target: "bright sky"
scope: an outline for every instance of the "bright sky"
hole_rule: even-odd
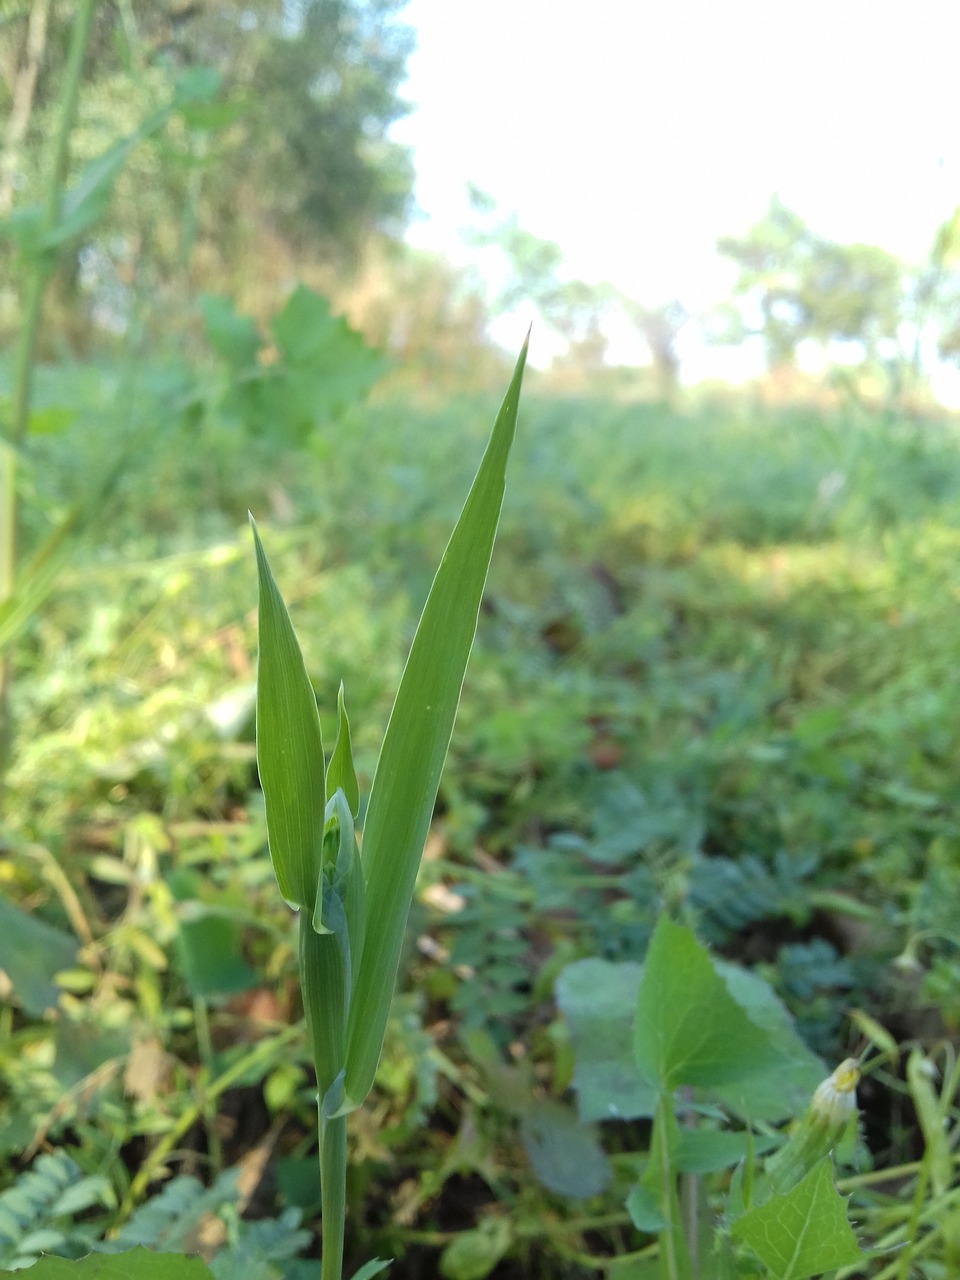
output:
[[[523,228],[562,245],[573,278],[610,281],[649,305],[677,297],[695,309],[727,297],[733,269],[714,252],[717,236],[741,232],[762,215],[773,192],[830,238],[877,243],[910,260],[924,260],[936,228],[960,201],[960,133],[957,108],[960,5],[953,0],[807,0],[802,4],[763,0],[490,0],[411,0],[403,15],[419,32],[405,93],[416,109],[394,132],[414,149],[421,220],[410,231],[410,241],[465,259],[459,233],[471,220],[465,191],[469,181],[490,193],[504,212],[517,212]]]

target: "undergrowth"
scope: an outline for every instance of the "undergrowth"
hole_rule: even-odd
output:
[[[887,1056],[860,1089],[865,1140],[844,1176],[861,1233],[877,1243],[898,1229],[894,1206],[916,1191],[921,1274],[943,1275],[954,1168],[917,1117],[917,1087],[883,1037],[920,1047],[950,1079],[949,1048],[960,1024],[960,935],[956,922],[960,833],[950,803],[959,749],[949,689],[957,663],[960,448],[952,425],[703,403],[675,413],[644,405],[537,397],[528,401],[465,696],[424,862],[394,1011],[371,1104],[352,1123],[347,1254],[397,1256],[393,1274],[473,1275],[583,1276],[642,1250],[649,1239],[622,1208],[650,1121],[591,1118],[612,1180],[577,1204],[529,1107],[567,1106],[577,1075],[576,1030],[555,1000],[566,967],[591,960],[629,969],[643,960],[661,909],[692,926],[722,962],[737,962],[767,980],[827,1069],[869,1044]],[[242,450],[214,398],[198,422],[163,404],[168,428],[153,438],[25,633],[13,692],[18,736],[3,824],[0,962],[17,998],[0,1013],[2,1184],[26,1197],[3,1241],[5,1266],[27,1257],[32,1236],[70,1257],[92,1240],[120,1241],[181,1195],[224,1232],[211,1253],[216,1275],[247,1276],[229,1250],[260,1251],[262,1276],[295,1276],[314,1248],[314,1083],[295,990],[296,942],[272,882],[253,748],[253,582],[242,521],[249,505],[260,510],[321,708],[335,706],[341,678],[350,692],[356,765],[364,795],[416,617],[492,415],[490,404],[466,401],[441,413],[386,394],[341,420],[335,450],[322,432],[301,446],[261,437]],[[23,464],[30,546],[110,449],[108,433],[74,431],[48,444],[38,436]],[[253,1151],[264,1155],[254,1191],[229,1195],[231,1171]],[[887,1256],[863,1263],[860,1274],[897,1275]],[[897,1196],[870,1170],[900,1169]],[[25,936],[18,907],[49,934]],[[946,1133],[956,1123],[953,1096],[941,1102]],[[70,1166],[66,1208],[53,1183]]]

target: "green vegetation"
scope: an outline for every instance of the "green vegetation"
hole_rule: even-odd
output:
[[[881,1057],[860,1090],[867,1142],[847,1147],[841,1178],[863,1246],[910,1240],[934,1261],[953,1247],[955,1079],[948,1039],[957,1029],[956,826],[946,801],[957,759],[948,688],[954,661],[950,584],[960,510],[960,450],[949,426],[714,404],[671,414],[649,405],[551,397],[533,391],[523,407],[497,552],[401,966],[401,979],[371,1100],[348,1122],[347,1260],[394,1256],[393,1274],[424,1265],[455,1277],[514,1264],[527,1274],[633,1273],[656,1248],[657,1228],[629,1195],[641,1176],[656,1097],[635,1065],[630,1036],[640,963],[662,908],[738,965],[715,962],[733,997],[775,1041],[779,1064],[745,1089],[684,1081],[708,1152],[678,1156],[679,1195],[717,1206],[729,1169],[751,1149],[759,1162],[782,1121],[799,1117],[832,1064],[872,1043]],[[312,1055],[298,1010],[295,924],[276,896],[253,757],[254,583],[244,511],[258,511],[327,725],[345,682],[363,816],[381,734],[419,609],[495,409],[479,399],[431,411],[388,392],[298,445],[254,435],[241,452],[211,364],[207,412],[187,454],[176,423],[132,464],[100,531],[86,541],[26,629],[15,692],[19,739],[10,775],[2,869],[10,902],[0,965],[13,979],[17,1004],[5,1021],[3,1149],[27,1168],[37,1151],[63,1149],[92,1183],[82,1222],[55,1218],[67,1252],[115,1231],[190,1176],[215,1189],[208,1216],[225,1220],[235,1259],[259,1220],[294,1250],[263,1265],[291,1277],[317,1197]],[[37,443],[34,472],[55,511],[110,447],[88,430]],[[257,1155],[270,1172],[244,1224],[236,1179]],[[941,1070],[901,1072],[882,1027]],[[898,1276],[895,1252],[859,1267]],[[887,1195],[879,1173],[893,1165],[901,1182]],[[753,972],[781,1002],[742,985]],[[17,967],[32,942],[42,962]]]
[[[957,220],[945,223],[921,272],[865,246],[830,246],[782,206],[723,249],[741,265],[733,339],[761,336],[778,377],[806,342],[854,344],[863,360],[841,397],[821,386],[812,406],[763,407],[764,395],[681,391],[677,337],[695,317],[564,277],[562,254],[476,192],[479,242],[506,260],[501,307],[532,299],[569,348],[554,376],[529,375],[514,441],[523,358],[495,415],[510,369],[485,337],[483,296],[451,268],[382,238],[410,191],[404,153],[385,141],[410,40],[391,0],[205,6],[30,2],[0,16],[11,109],[0,162],[1,251],[19,290],[0,294],[0,324],[20,337],[0,355],[0,653],[5,658],[0,884],[0,1269],[53,1277],[368,1280],[385,1269],[400,1277],[668,1280],[819,1276],[941,1280],[959,1272],[960,827],[950,806],[960,756],[953,705],[960,535],[960,442],[955,421],[923,400],[925,348],[954,357]],[[614,308],[647,335],[659,401],[642,399],[643,382],[604,367],[603,323]],[[250,257],[275,272],[244,288]]]

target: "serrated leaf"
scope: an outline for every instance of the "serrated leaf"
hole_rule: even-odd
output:
[[[280,891],[287,902],[312,914],[316,907],[325,823],[325,793],[323,743],[315,695],[287,609],[273,577],[255,525],[251,518],[258,568],[259,590],[258,630],[259,634],[256,728],[257,761],[265,803],[269,848]]]
[[[130,1251],[112,1255],[94,1253],[77,1261],[54,1257],[43,1257],[30,1268],[30,1280],[212,1280],[211,1273],[201,1258],[174,1254],[161,1254],[139,1247]],[[22,1278],[23,1272],[2,1271],[1,1275],[16,1275]]]
[[[799,1280],[860,1262],[863,1256],[847,1218],[846,1203],[834,1186],[831,1160],[827,1157],[787,1194],[774,1196],[761,1207],[753,1209],[732,1224],[732,1236],[750,1247],[777,1280]]]
[[[363,832],[367,930],[349,1022],[346,1068],[346,1093],[349,1105],[359,1105],[373,1084],[397,972],[407,916],[458,707],[465,670],[473,643],[503,499],[506,466],[514,436],[527,346],[525,342],[479,468],[432,585],[403,674],[383,742],[372,786]]]
[[[669,1091],[681,1085],[710,1087],[742,1080],[762,1072],[780,1060],[766,1033],[749,1020],[711,964],[710,957],[690,931],[661,914],[649,946],[639,990],[634,1033],[634,1051],[640,1071]]]
[[[595,957],[574,962],[561,971],[556,984],[557,1003],[568,1023],[575,1056],[573,1086],[576,1091],[580,1117],[584,1122],[653,1116],[657,1095],[650,1083],[642,1077],[634,1059],[632,1026],[642,967],[631,962],[613,963]]]

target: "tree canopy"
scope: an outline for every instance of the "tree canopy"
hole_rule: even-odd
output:
[[[129,158],[116,185],[108,216],[76,242],[67,272],[73,305],[85,293],[89,313],[117,294],[134,275],[162,292],[180,274],[193,273],[193,286],[226,287],[280,241],[287,255],[343,263],[373,232],[399,233],[405,224],[412,194],[412,167],[407,150],[389,138],[389,127],[408,111],[400,91],[415,36],[399,16],[405,0],[161,0],[98,5],[70,156],[75,174],[118,139],[131,134],[171,96],[184,74],[207,68],[222,82],[217,99],[158,135]],[[34,200],[42,187],[74,7],[56,0],[35,0],[14,9],[0,29],[1,109],[7,116],[0,161],[0,202],[7,208]]]

